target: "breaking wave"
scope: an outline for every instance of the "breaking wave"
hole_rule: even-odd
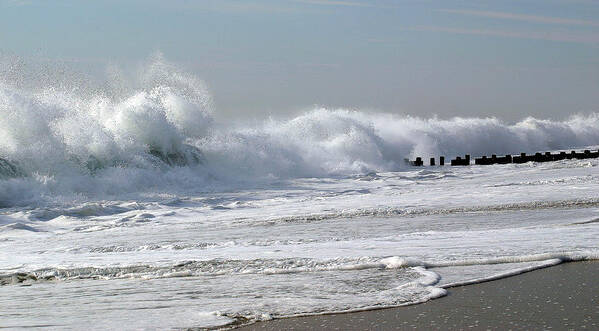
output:
[[[211,97],[204,82],[166,62],[161,56],[156,56],[139,71],[132,83],[128,81],[113,67],[110,80],[99,87],[75,75],[54,77],[55,73],[24,69],[24,65],[15,65],[15,59],[0,58],[0,207],[28,204],[64,196],[67,201],[79,196],[85,199],[102,198],[142,192],[160,192],[201,190],[207,186],[270,179],[306,177],[340,176],[377,171],[398,171],[404,167],[404,158],[418,156],[500,154],[562,149],[599,144],[599,114],[578,115],[562,121],[527,118],[515,124],[508,124],[496,118],[476,118],[430,119],[341,109],[315,108],[293,118],[280,120],[269,119],[258,125],[238,126],[215,122]]]

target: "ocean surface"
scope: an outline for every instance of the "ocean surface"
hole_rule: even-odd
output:
[[[145,66],[134,83],[116,77],[104,86],[89,87],[79,79],[63,80],[50,75],[28,74],[17,66],[0,65],[0,80],[0,328],[93,329],[168,329],[224,326],[288,316],[359,310],[419,303],[444,295],[447,286],[483,281],[574,260],[590,260],[599,258],[599,159],[485,166],[449,167],[409,167],[403,158],[464,155],[481,155],[596,148],[599,143],[599,114],[573,116],[563,121],[528,118],[512,124],[493,118],[428,119],[354,110],[316,108],[286,119],[269,119],[247,124],[217,120],[208,89],[201,80],[159,60]]]

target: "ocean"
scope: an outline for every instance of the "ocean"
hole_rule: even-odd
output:
[[[315,108],[288,118],[271,118],[247,124],[218,120],[206,85],[196,77],[158,61],[145,68],[136,84],[117,83],[91,88],[77,80],[31,79],[26,83],[5,72],[0,80],[0,328],[92,329],[164,329],[224,327],[280,317],[350,311],[414,304],[444,296],[447,287],[499,278],[568,261],[593,260],[599,257],[599,159],[482,166],[408,166],[404,158],[470,155],[511,154],[590,148],[596,150],[599,143],[599,114],[575,115],[563,121],[530,118],[511,124],[496,118],[423,118],[345,109]]]

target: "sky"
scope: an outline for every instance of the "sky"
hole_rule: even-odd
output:
[[[113,65],[128,67],[146,60],[157,52],[181,68],[198,76],[206,82],[213,96],[216,113],[223,117],[247,118],[293,114],[317,106],[387,112],[424,117],[492,116],[513,122],[528,116],[558,119],[577,113],[599,112],[599,0],[481,0],[477,1],[383,0],[196,0],[55,0],[0,0],[0,52],[38,61],[56,61],[99,73]]]

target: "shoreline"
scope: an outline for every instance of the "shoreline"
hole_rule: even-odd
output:
[[[390,308],[385,308],[352,312],[282,318],[233,327],[237,330],[313,330],[317,329],[360,330],[372,329],[383,330],[412,329],[510,329],[599,329],[599,261],[589,261],[567,262],[507,277],[474,284],[460,285],[447,288],[447,295],[424,303]]]

